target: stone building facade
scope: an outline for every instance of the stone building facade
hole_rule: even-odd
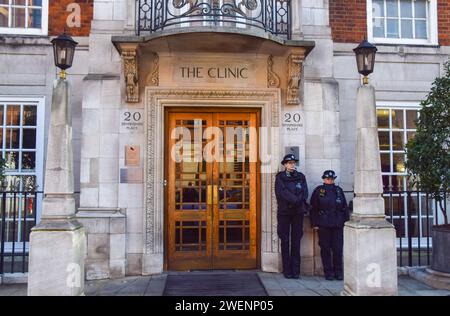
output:
[[[290,6],[289,34],[276,34],[240,23],[239,16],[229,20],[179,20],[179,24],[159,29],[153,18],[155,31],[144,30],[147,22],[138,21],[137,12],[149,10],[150,6],[139,8],[139,0],[43,1],[41,11],[49,13],[28,34],[21,28],[12,27],[11,17],[0,18],[0,105],[6,115],[9,104],[19,106],[22,112],[27,105],[37,106],[36,163],[33,170],[37,185],[42,187],[45,151],[53,82],[56,76],[50,38],[66,29],[79,44],[73,66],[68,72],[73,117],[75,186],[79,192],[77,217],[87,230],[86,279],[95,279],[160,273],[168,269],[194,269],[201,260],[195,260],[199,253],[207,258],[199,268],[218,268],[221,261],[230,263],[223,268],[241,268],[236,256],[245,256],[249,267],[275,272],[280,270],[280,251],[276,228],[276,204],[273,192],[274,175],[280,168],[279,162],[285,153],[292,151],[300,156],[299,168],[306,176],[310,190],[321,183],[322,172],[327,169],[335,169],[340,184],[352,198],[355,149],[355,120],[356,92],[360,82],[352,49],[365,37],[378,46],[377,62],[370,82],[376,87],[381,126],[380,133],[383,179],[387,189],[403,188],[405,184],[401,144],[415,131],[409,122],[450,54],[450,6],[446,0],[415,1],[337,0],[298,0],[275,2]],[[178,207],[177,174],[172,174],[168,146],[170,142],[168,128],[179,120],[208,126],[221,120],[232,123],[240,120],[258,127],[259,150],[272,158],[268,161],[236,167],[235,174],[247,170],[248,181],[240,182],[242,192],[248,192],[247,201],[250,212],[241,212],[237,217],[224,211],[219,220],[193,216]],[[220,188],[221,168],[212,164],[204,170],[197,165],[197,178],[185,178],[193,181],[207,179],[200,186],[200,202],[220,216],[220,201],[206,199]],[[322,273],[316,237],[305,220],[302,244],[302,274]],[[198,252],[179,256],[175,247],[182,247],[183,221],[196,224],[189,228],[202,236],[205,222],[205,234],[217,241],[204,251],[201,237],[195,241]],[[241,223],[242,252],[234,250],[222,254],[228,247],[213,230],[225,232],[227,220]],[[262,4],[258,1],[236,1],[247,14]],[[176,12],[182,15],[186,3],[174,1]],[[15,167],[10,170],[11,175],[20,175],[27,168]],[[12,151],[5,142],[2,152],[4,159]],[[228,1],[205,1],[219,7]],[[10,7],[0,5],[2,15]],[[153,1],[140,1],[142,6]],[[143,30],[138,36],[139,24]]]

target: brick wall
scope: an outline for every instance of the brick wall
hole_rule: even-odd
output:
[[[332,34],[334,42],[353,43],[359,43],[363,38],[367,37],[366,1],[367,0],[330,0],[329,5],[330,15],[330,25],[332,29]],[[439,39],[439,44],[443,46],[450,46],[450,4],[449,0],[438,0],[438,17]]]
[[[336,42],[351,43],[358,43],[365,37],[367,37],[366,1],[367,0],[329,0],[329,10],[330,24],[332,31],[333,40]]]
[[[92,17],[93,17],[93,4],[94,0],[49,0],[49,20],[48,31],[50,36],[58,35],[63,32],[65,27],[67,27],[67,33],[73,36],[89,36]],[[74,16],[73,15],[73,11],[67,11],[68,5],[74,3],[78,4],[80,8],[80,27],[76,26],[68,27],[67,20],[70,15]]]
[[[450,4],[448,0],[439,0],[438,3],[438,17],[439,37],[439,41],[440,45],[445,46],[450,46],[450,33],[449,35],[450,29]]]

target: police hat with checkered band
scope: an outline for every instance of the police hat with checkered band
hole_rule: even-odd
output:
[[[332,170],[328,170],[324,171],[322,178],[323,179],[330,178],[335,179],[338,177],[334,174],[336,173]]]
[[[284,164],[290,161],[294,161],[297,162],[299,161],[295,156],[294,154],[289,154],[285,155],[281,163],[281,164],[285,165]]]

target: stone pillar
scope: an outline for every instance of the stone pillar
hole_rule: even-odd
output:
[[[55,83],[53,94],[46,161],[46,165],[43,206],[41,222],[33,228],[30,237],[30,251],[28,281],[28,295],[75,296],[84,295],[84,261],[86,245],[86,240],[84,228],[75,218],[74,181],[73,171],[72,126],[68,95],[68,81],[58,79]]]
[[[344,288],[343,295],[397,295],[397,266],[396,262],[395,229],[385,218],[381,171],[374,88],[370,86],[363,86],[358,89],[356,122],[357,136],[355,170],[355,192],[356,196],[353,201],[354,211],[351,220],[345,224],[344,233]]]

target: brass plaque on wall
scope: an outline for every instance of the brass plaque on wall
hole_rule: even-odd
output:
[[[140,146],[128,145],[126,146],[125,147],[125,165],[128,166],[139,166],[140,164]]]

